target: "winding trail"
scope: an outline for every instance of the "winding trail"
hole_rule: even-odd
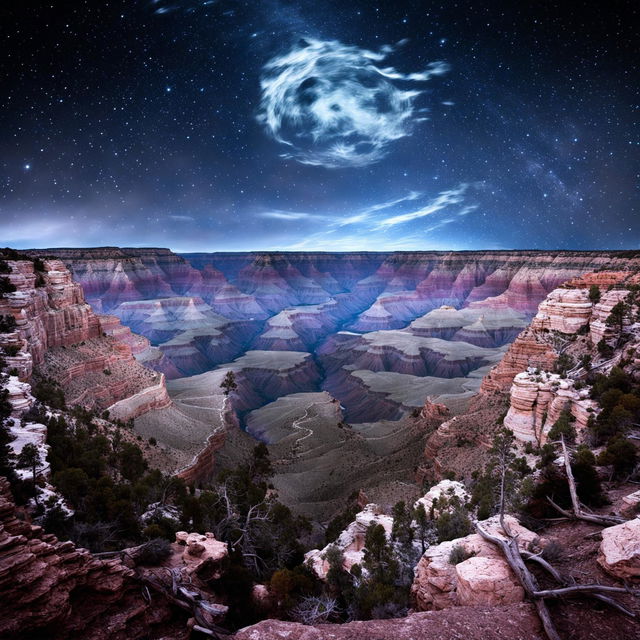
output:
[[[175,476],[182,474],[197,464],[200,457],[206,450],[211,440],[218,432],[214,431],[208,436],[204,446],[198,453],[194,455],[191,462],[175,472]],[[226,411],[229,398],[225,394],[222,405],[218,409],[221,426],[225,429],[227,428],[226,419]],[[193,407],[215,411],[216,407],[205,407],[197,405],[187,405]]]
[[[320,403],[312,403],[305,411],[303,416],[295,420],[292,424],[292,428],[298,431],[306,431],[306,434],[296,439],[292,446],[294,449],[298,447],[299,443],[308,438],[314,434],[313,430],[307,427],[302,427],[301,424],[306,421],[311,419],[309,413],[314,406],[319,405],[327,404],[331,404],[331,400]]]

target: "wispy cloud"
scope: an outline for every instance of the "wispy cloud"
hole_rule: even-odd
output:
[[[186,215],[179,215],[175,214],[177,215],[168,215],[168,216],[171,220],[185,222],[193,221],[196,219],[192,216]]]
[[[408,222],[431,215],[451,206],[459,204],[463,202],[468,185],[463,183],[455,189],[442,192],[435,198],[418,209],[408,212],[386,218],[380,221],[377,226],[379,228],[389,227]]]
[[[275,210],[271,211],[265,211],[258,214],[260,217],[274,219],[291,221],[314,218],[315,217],[313,214],[302,212],[295,212]]]
[[[305,224],[310,233],[287,248],[293,250],[317,249],[348,250],[369,250],[373,247],[382,246],[392,250],[412,250],[429,244],[429,235],[441,228],[459,221],[478,208],[477,204],[467,201],[474,184],[462,183],[455,187],[430,196],[421,191],[410,191],[405,195],[369,205],[350,214],[326,213],[315,213],[296,211],[270,210],[256,213],[258,217]]]

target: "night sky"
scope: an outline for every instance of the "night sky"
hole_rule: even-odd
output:
[[[640,243],[640,77],[638,73],[640,12],[637,1],[456,2],[345,0],[266,0],[37,2],[2,0],[0,11],[2,46],[0,53],[0,244],[21,248],[61,246],[166,246],[178,251],[562,248],[637,248]]]

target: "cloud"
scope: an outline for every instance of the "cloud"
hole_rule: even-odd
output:
[[[370,250],[374,247],[383,247],[387,250],[414,250],[422,248],[439,249],[434,232],[460,220],[477,209],[477,204],[465,201],[471,191],[483,185],[474,183],[462,183],[453,188],[431,196],[419,191],[411,191],[403,196],[372,204],[347,215],[330,212],[322,214],[294,211],[271,210],[257,213],[257,217],[298,222],[305,227],[300,229],[301,237],[286,246],[288,250],[331,250],[336,251],[359,250]]]
[[[464,195],[469,185],[463,183],[455,189],[442,192],[435,198],[416,210],[393,216],[381,220],[378,224],[378,228],[390,227],[399,224],[408,222],[434,214],[450,206],[462,203],[464,199]]]
[[[184,11],[188,13],[193,13],[199,9],[207,7],[214,4],[217,0],[201,0],[197,1],[191,0],[169,2],[165,2],[162,0],[151,0],[150,4],[153,10],[156,15],[162,15],[176,11]]]
[[[368,166],[386,156],[390,144],[411,134],[415,122],[425,118],[415,118],[414,100],[422,91],[398,87],[399,83],[424,83],[434,76],[444,74],[449,68],[445,62],[432,62],[421,72],[402,74],[392,67],[379,66],[395,48],[386,44],[378,53],[338,42],[307,38],[302,40],[287,53],[272,59],[264,67],[261,82],[262,97],[258,119],[269,135],[288,149],[281,155],[304,164],[331,168]]]
[[[277,211],[268,211],[259,213],[260,217],[275,219],[292,221],[297,220],[313,218],[315,217],[312,214],[300,212],[293,212],[281,211],[275,210]]]
[[[185,215],[170,215],[167,217],[171,219],[171,220],[184,222],[189,221],[195,221],[195,219],[193,216]]]

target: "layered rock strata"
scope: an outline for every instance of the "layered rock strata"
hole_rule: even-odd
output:
[[[168,405],[169,401],[162,377],[137,363],[132,354],[134,349],[142,351],[146,348],[145,340],[137,338],[111,318],[104,318],[104,328],[100,319],[85,301],[82,287],[72,280],[71,274],[60,260],[47,259],[40,261],[42,271],[35,272],[35,263],[28,260],[7,261],[11,270],[8,277],[17,290],[0,298],[0,315],[13,317],[17,323],[14,331],[0,334],[0,346],[9,351],[6,368],[16,370],[21,379],[29,380],[34,370],[42,377],[50,377],[63,387],[69,404],[79,404],[101,410],[128,397],[144,395],[144,401],[131,404],[132,412],[121,411],[121,417],[128,419],[149,408]]]
[[[23,639],[38,637],[56,640],[79,638],[90,640],[103,640],[149,638],[159,638],[175,632],[174,639],[182,636],[171,626],[176,614],[162,598],[154,598],[152,605],[144,598],[141,584],[135,577],[135,573],[116,559],[104,561],[95,559],[88,551],[76,548],[72,542],[60,542],[52,535],[18,517],[5,479],[0,477],[0,596],[3,603],[11,603],[11,607],[0,607],[0,637]]]
[[[320,579],[325,579],[330,567],[326,557],[329,548],[335,546],[342,552],[344,558],[343,567],[348,572],[354,564],[362,564],[364,557],[365,538],[368,527],[374,524],[380,525],[384,528],[387,538],[390,539],[393,523],[393,519],[389,516],[384,514],[379,506],[374,504],[368,504],[362,511],[357,514],[355,520],[343,531],[335,542],[326,546],[323,550],[315,549],[305,553],[305,562],[309,564]]]

